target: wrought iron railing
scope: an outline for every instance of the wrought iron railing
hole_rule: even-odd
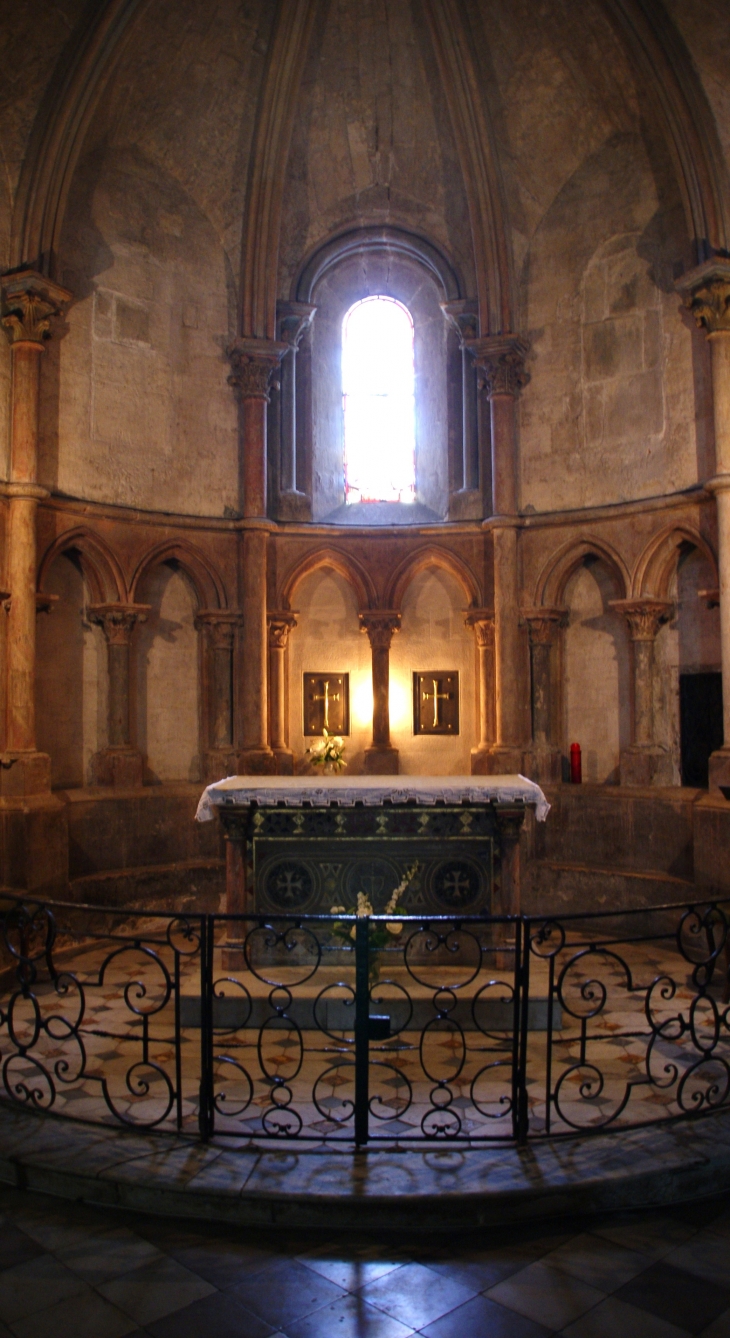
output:
[[[415,917],[170,915],[7,897],[2,901],[0,1024],[2,1094],[15,1102],[77,1118],[251,1141],[482,1143],[601,1131],[714,1111],[730,1103],[729,898],[648,910],[551,917]]]

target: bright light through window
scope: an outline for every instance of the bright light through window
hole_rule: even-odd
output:
[[[415,432],[413,322],[407,309],[395,299],[375,295],[356,303],[347,313],[343,322],[342,365],[345,456],[345,493],[347,502],[388,501],[412,503],[415,498]]]

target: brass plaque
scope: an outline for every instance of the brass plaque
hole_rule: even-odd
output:
[[[325,728],[329,734],[348,736],[350,731],[349,694],[349,673],[303,673],[303,732],[305,736],[321,736]]]
[[[459,734],[459,671],[438,671],[417,672],[413,674],[414,708],[414,735],[450,735],[455,736]]]

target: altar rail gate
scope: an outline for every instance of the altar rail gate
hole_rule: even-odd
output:
[[[13,1102],[70,1117],[252,1142],[477,1144],[624,1128],[718,1110],[730,1098],[729,899],[621,913],[545,917],[262,916],[170,915],[7,897],[2,898],[0,1045],[3,1096]]]

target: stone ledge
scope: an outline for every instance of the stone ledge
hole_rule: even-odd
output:
[[[510,1145],[477,1150],[442,1147],[429,1150],[344,1150],[293,1148],[247,1148],[219,1138],[206,1145],[178,1136],[77,1123],[0,1103],[0,1181],[16,1187],[99,1204],[181,1218],[288,1227],[432,1231],[523,1222],[545,1218],[670,1204],[714,1195],[730,1188],[730,1110],[636,1130],[578,1138],[535,1141],[523,1150]]]

